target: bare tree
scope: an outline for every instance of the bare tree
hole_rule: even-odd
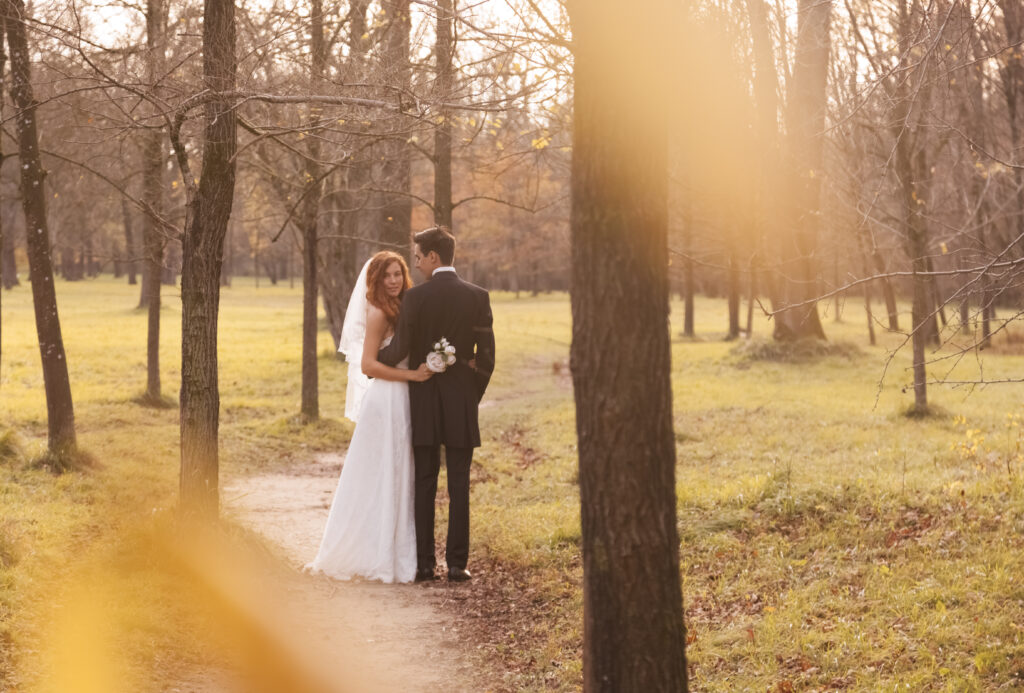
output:
[[[322,191],[321,152],[319,136],[306,137],[304,208],[301,220],[303,251],[303,316],[301,413],[306,422],[319,419],[318,386],[317,341],[318,318],[317,314],[318,294],[317,272],[318,264],[318,221]],[[327,60],[324,32],[322,0],[311,0],[310,29],[311,38],[310,45],[311,62],[310,67],[310,83],[312,92],[317,93],[323,86]],[[320,109],[314,106],[310,110],[312,126],[320,115]]]
[[[154,124],[144,129],[142,136],[142,199],[146,212],[143,217],[143,236],[144,258],[141,305],[147,308],[147,384],[144,400],[157,405],[162,401],[159,352],[161,292],[165,232],[161,226],[161,218],[164,213],[164,190],[166,150],[162,128]],[[167,8],[166,0],[146,0],[146,68],[147,82],[155,95],[164,60]]]
[[[30,57],[26,33],[26,15],[23,0],[1,0],[0,4],[11,61],[11,102],[17,110],[15,118],[19,153],[22,206],[25,218],[27,246],[36,325],[42,363],[48,415],[48,447],[51,453],[62,457],[77,452],[73,405],[66,358],[58,313],[46,211],[45,174],[41,161],[36,124],[37,103],[33,93],[30,69]]]
[[[222,252],[232,205],[235,181],[236,125],[235,102],[228,94],[234,89],[237,66],[235,54],[235,0],[205,0],[202,37],[204,82],[209,92],[205,97],[205,121],[202,164],[198,182],[193,181],[178,127],[172,128],[172,141],[187,192],[187,212],[182,244],[182,357],[180,406],[181,416],[181,501],[186,512],[209,520],[219,515],[218,466],[219,393],[217,352],[217,338]]]

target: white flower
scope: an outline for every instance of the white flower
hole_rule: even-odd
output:
[[[445,363],[449,366],[454,364],[456,360],[454,353],[445,353]]]
[[[436,342],[433,347],[434,350],[436,351],[440,351],[442,347],[441,346],[440,342]]]
[[[441,373],[445,371],[447,366],[445,360],[441,354],[433,350],[426,355],[426,362],[428,369],[435,373]]]
[[[448,345],[447,345],[444,350],[446,353],[450,354],[454,354],[456,350],[454,346]]]

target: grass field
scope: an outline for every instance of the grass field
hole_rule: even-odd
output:
[[[839,323],[826,315],[825,326],[836,353],[792,362],[764,359],[771,347],[724,343],[725,301],[700,299],[696,341],[674,340],[673,351],[681,569],[693,686],[698,690],[990,690],[1024,685],[1024,502],[1020,386],[1006,385],[974,391],[931,388],[937,416],[907,419],[908,353],[897,353],[879,390],[886,355],[900,337],[881,333],[879,347],[868,347],[862,310],[850,305]],[[56,476],[32,466],[45,440],[45,406],[27,287],[3,295],[3,350],[0,365],[0,430],[14,431],[0,445],[0,684],[23,691],[53,687],[53,671],[75,630],[61,629],[61,606],[103,574],[94,594],[98,611],[120,625],[108,634],[124,663],[118,677],[123,690],[143,690],[210,656],[175,598],[170,578],[147,564],[144,532],[174,505],[177,485],[177,409],[148,409],[131,402],[144,389],[145,313],[136,310],[137,289],[105,278],[57,286],[81,445],[98,460],[98,468]],[[504,690],[574,690],[580,686],[581,580],[572,390],[567,365],[571,319],[566,296],[494,296],[499,365],[481,413],[485,440],[473,467],[473,564],[485,568],[475,588],[494,597],[481,609],[482,657],[500,668]],[[321,423],[299,424],[300,290],[244,286],[243,281],[223,292],[221,318],[222,465],[230,474],[271,467],[345,446],[352,428],[343,418],[344,368],[335,358],[329,334],[321,331]],[[174,294],[165,298],[162,351],[165,393],[176,397],[180,309]],[[986,377],[1021,376],[1024,359],[1007,346],[984,358]],[[974,377],[980,366],[970,357],[954,373]],[[673,335],[681,328],[681,312],[673,305]],[[763,318],[754,335],[769,333]]]

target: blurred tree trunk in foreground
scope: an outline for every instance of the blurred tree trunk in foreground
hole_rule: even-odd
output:
[[[590,691],[685,691],[687,684],[675,496],[675,457],[670,380],[669,298],[667,248],[668,206],[668,133],[667,70],[682,68],[668,59],[669,36],[651,36],[650,17],[678,31],[668,2],[651,1],[625,11],[613,0],[580,0],[569,5],[575,52],[574,130],[571,189],[572,289],[573,334],[571,356],[577,419],[584,575],[584,689]]]
[[[214,93],[206,101],[201,173],[197,184],[192,181],[186,165],[182,172],[188,195],[186,223],[182,243],[182,356],[180,408],[181,416],[181,463],[180,486],[182,506],[186,513],[209,520],[218,515],[218,452],[219,400],[217,336],[222,252],[232,205],[235,181],[236,125],[235,105],[232,100]],[[237,65],[235,55],[235,10],[233,0],[205,0],[203,28],[203,70],[205,83],[215,92],[229,92],[234,88]],[[181,144],[179,131],[173,137],[179,163],[188,157]]]
[[[31,85],[30,58],[26,35],[25,8],[22,0],[0,0],[0,14],[5,26],[11,61],[11,98],[17,113],[15,120],[19,151],[20,183],[36,325],[41,356],[48,415],[48,448],[53,454],[62,455],[76,452],[76,439],[73,406],[68,371],[57,306],[44,189],[45,172],[41,163],[36,123],[36,103]]]

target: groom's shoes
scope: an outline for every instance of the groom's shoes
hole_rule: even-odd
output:
[[[471,574],[466,568],[450,568],[448,572],[448,581],[453,582],[464,582],[473,579]]]
[[[433,569],[420,569],[422,570],[417,570],[414,581],[418,583],[421,582],[434,581],[440,579],[435,574]]]

